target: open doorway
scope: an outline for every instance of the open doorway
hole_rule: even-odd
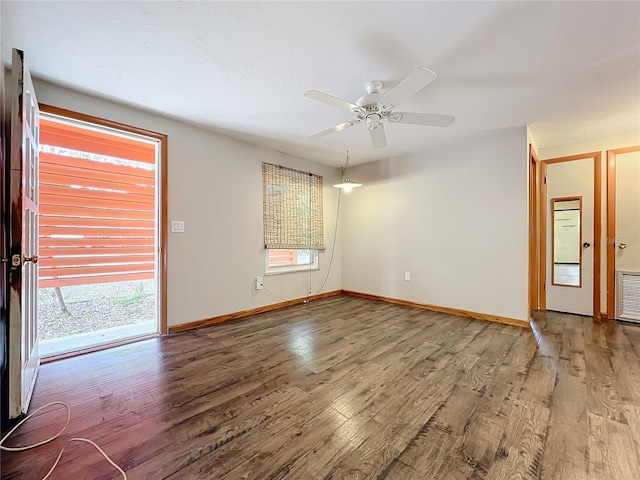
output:
[[[38,297],[38,336],[41,357],[54,356],[153,335],[164,331],[163,285],[164,207],[162,183],[166,138],[162,135],[42,105],[40,121],[40,203]]]
[[[541,162],[540,218],[541,238],[540,278],[544,285],[540,292],[541,309],[557,311],[600,318],[600,303],[601,223],[601,152],[589,153],[545,160]]]

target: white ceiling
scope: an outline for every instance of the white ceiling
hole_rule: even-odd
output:
[[[195,123],[209,129],[334,166],[343,164],[347,147],[353,164],[400,155],[480,131],[530,125],[540,147],[640,131],[640,2],[146,2],[29,2],[1,1],[3,61],[9,64],[11,47],[23,48],[34,75],[75,89]],[[353,102],[363,94],[366,81],[381,80],[388,89],[420,65],[434,70],[440,78],[400,106],[399,110],[456,115],[456,122],[447,129],[385,123],[389,147],[373,150],[365,124],[312,141],[306,135],[352,119],[351,114],[303,97],[305,90],[317,89]]]

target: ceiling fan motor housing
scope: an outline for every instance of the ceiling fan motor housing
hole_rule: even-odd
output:
[[[355,109],[351,111],[361,120],[367,120],[371,126],[371,121],[378,122],[389,115],[393,109],[393,105],[381,103],[381,102],[384,97],[380,92],[383,86],[383,83],[379,81],[369,81],[366,86],[367,94],[356,101],[356,105],[360,107],[359,111]],[[371,119],[371,115],[376,116]]]
[[[356,101],[356,105],[364,108],[377,106],[378,102],[383,98],[382,94],[378,92],[372,92],[374,93],[369,93],[362,97]]]

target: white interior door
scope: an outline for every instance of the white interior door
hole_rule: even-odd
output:
[[[594,196],[594,162],[592,158],[547,164],[547,179],[546,272],[546,309],[551,310],[593,316]],[[569,213],[576,212],[575,198],[580,198],[579,207],[579,218]],[[554,199],[574,199],[556,203],[556,212],[552,207]]]
[[[617,280],[616,293],[618,297],[616,304],[616,318],[628,320],[640,321],[640,152],[632,152],[616,155],[616,164],[615,231],[615,267]]]
[[[27,411],[35,382],[39,365],[37,330],[37,292],[38,272],[37,268],[38,242],[38,177],[39,109],[30,75],[24,60],[24,52],[14,49],[12,61],[12,95],[10,152],[10,205],[11,213],[9,238],[10,246],[9,315],[9,417],[14,418]]]

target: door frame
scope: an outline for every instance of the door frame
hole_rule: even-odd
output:
[[[168,135],[102,118],[89,115],[62,108],[40,103],[41,112],[64,117],[126,132],[151,138],[159,141],[160,147],[160,163],[158,171],[159,199],[159,242],[158,263],[157,267],[159,288],[159,328],[160,334],[168,334],[167,317],[167,239],[168,235],[167,212],[167,200],[168,178],[167,172],[168,154]]]
[[[615,223],[616,205],[616,155],[625,153],[640,152],[640,145],[635,146],[609,150],[607,152],[607,202],[606,206],[607,224],[607,316],[610,320],[615,318],[616,294],[615,269],[615,247],[616,227]]]
[[[8,314],[9,283],[8,268],[9,255],[8,224],[10,200],[8,196],[7,182],[8,178],[8,144],[10,135],[8,121],[10,117],[10,102],[5,101],[6,85],[5,69],[0,70],[0,221],[0,272],[0,358],[0,420],[3,426],[8,419],[8,338],[9,332],[8,325],[9,321]]]
[[[540,310],[546,310],[546,278],[547,250],[546,246],[547,218],[547,167],[551,164],[592,158],[594,162],[594,226],[593,295],[593,318],[601,319],[601,280],[602,208],[602,171],[601,152],[592,152],[583,154],[554,158],[541,161],[541,176],[540,201],[539,205],[540,215],[540,271],[539,275],[540,295]]]
[[[538,198],[540,193],[540,162],[531,142],[529,145],[529,268],[529,280],[528,284],[529,294],[529,316],[531,319],[532,311],[540,308],[540,284],[539,280],[540,264],[540,242],[539,230],[540,218],[540,211]]]

